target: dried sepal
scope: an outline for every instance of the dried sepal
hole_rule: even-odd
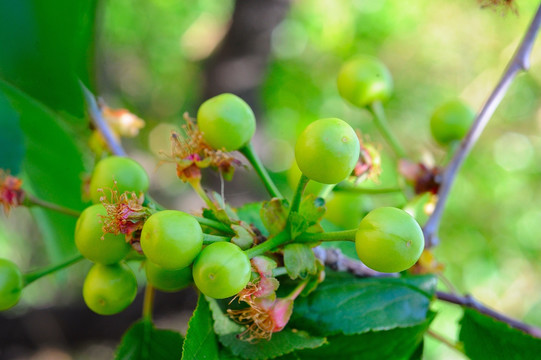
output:
[[[102,227],[103,233],[122,234],[126,235],[126,241],[130,243],[138,251],[139,236],[145,221],[151,215],[150,210],[142,205],[144,200],[144,194],[138,197],[135,192],[125,192],[119,195],[117,189],[108,189],[109,195],[106,197],[104,189],[99,189],[103,194],[100,199],[108,214],[102,217],[103,225]]]
[[[9,214],[10,209],[19,205],[23,204],[25,194],[22,188],[22,180],[7,173],[0,169],[0,204],[2,204],[5,213]]]

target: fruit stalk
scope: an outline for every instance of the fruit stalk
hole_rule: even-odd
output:
[[[28,273],[24,275],[24,286],[26,286],[42,277],[50,274],[70,266],[78,262],[84,258],[82,255],[79,254],[60,263],[52,265],[43,269]]]
[[[374,101],[368,108],[373,116],[375,124],[378,129],[384,138],[399,158],[407,158],[406,152],[395,136],[394,136],[389,127],[381,101]]]
[[[270,177],[267,171],[264,167],[256,153],[251,143],[249,143],[243,147],[239,150],[246,158],[250,163],[260,178],[267,190],[270,196],[274,198],[283,198],[280,192]]]

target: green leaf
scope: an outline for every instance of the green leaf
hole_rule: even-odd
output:
[[[19,114],[19,123],[24,134],[25,156],[23,165],[24,179],[23,188],[32,192],[41,199],[74,209],[79,210],[83,208],[84,204],[81,199],[82,175],[85,171],[81,151],[73,141],[78,137],[66,131],[62,126],[58,116],[20,91],[0,80],[0,113],[6,112]],[[40,224],[51,260],[57,261],[76,252],[73,238],[76,219],[52,211],[35,208],[33,212]],[[0,158],[6,156],[0,153]]]
[[[347,335],[360,334],[370,331],[387,330],[399,327],[406,327],[420,324],[426,319],[429,308],[430,301],[433,297],[437,280],[433,275],[417,276],[407,276],[399,278],[370,278],[362,279],[356,278],[349,274],[328,271],[326,280],[313,292],[309,296],[298,298],[295,303],[294,312],[292,316],[292,325],[319,335],[332,335],[342,333]]]
[[[19,120],[19,116],[10,105],[7,99],[0,94],[0,169],[9,170],[12,175],[16,175],[20,172],[25,151],[23,133],[20,127]]]
[[[133,325],[124,335],[118,348],[115,355],[115,360],[177,360],[181,359],[183,341],[182,336],[178,333],[173,331],[156,329],[149,320],[141,320]]]
[[[307,231],[310,226],[310,225],[306,218],[302,215],[300,213],[294,212],[295,213],[291,213],[289,217],[290,221],[290,233],[292,238],[294,238]]]
[[[334,336],[328,338],[328,344],[314,350],[306,350],[295,352],[296,358],[291,355],[290,359],[312,359],[316,360],[321,359],[325,360],[334,359],[363,360],[378,360],[382,359],[407,360],[414,358],[419,358],[422,353],[422,344],[424,335],[435,315],[433,312],[426,320],[419,324],[411,327],[397,328],[385,331],[371,331],[363,334],[347,336],[342,335]],[[280,358],[280,360],[286,360],[290,358]]]
[[[274,198],[271,200],[263,203],[260,212],[260,216],[263,223],[265,227],[268,231],[271,236],[279,233],[285,228],[287,221],[288,217],[289,207],[287,200],[282,199]]]
[[[480,359],[503,360],[538,359],[541,352],[541,339],[535,338],[530,335],[511,327],[507,324],[499,321],[480,313],[475,310],[466,308],[461,323],[461,327],[459,339],[464,345],[465,354],[473,360]]]
[[[246,223],[241,222],[241,225],[232,225],[231,227],[236,235],[230,240],[235,244],[241,248],[241,249],[246,250],[252,246],[254,242],[255,235]]]
[[[291,279],[299,278],[304,279],[309,275],[317,274],[316,259],[311,247],[306,244],[294,243],[295,244],[290,244],[284,247],[284,264]]]
[[[260,213],[261,211],[262,205],[261,201],[256,203],[248,203],[237,209],[237,214],[241,221],[254,225],[258,229],[259,229],[264,236],[268,236],[269,234],[264,225],[261,219]]]
[[[87,83],[93,78],[93,66],[95,10],[98,0],[55,0],[54,5],[47,1],[35,0],[23,0],[19,1],[0,1],[0,44],[2,44],[2,56],[0,56],[0,77],[56,111],[60,111],[83,118],[84,104],[78,81],[78,77]]]
[[[220,342],[228,348],[235,355],[245,359],[256,360],[270,359],[290,353],[297,350],[306,349],[314,349],[319,347],[326,343],[325,337],[314,337],[303,331],[294,331],[287,329],[273,334],[271,340],[261,340],[255,343],[241,340],[237,338],[237,334],[229,334],[220,336]]]
[[[254,360],[261,359],[271,359],[297,350],[309,348],[316,348],[322,345],[327,341],[322,337],[314,337],[303,331],[293,331],[286,329],[274,334],[270,340],[261,340],[258,342],[250,342],[241,340],[236,336],[244,331],[245,327],[235,323],[226,315],[222,311],[216,300],[207,297],[214,321],[214,330],[218,334],[220,342],[228,348],[229,352],[233,355],[241,358]],[[236,358],[230,356],[225,358]]]
[[[310,194],[302,199],[299,210],[299,213],[302,214],[310,226],[318,223],[322,219],[324,215],[326,210],[325,205],[325,201],[323,198],[317,197],[313,194]]]
[[[200,294],[197,306],[188,324],[188,328],[183,347],[182,360],[214,359],[218,359],[218,346],[213,327],[213,324],[209,305],[204,296]]]

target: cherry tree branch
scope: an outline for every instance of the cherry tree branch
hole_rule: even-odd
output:
[[[468,133],[455,153],[442,177],[441,184],[438,193],[438,200],[433,213],[424,227],[425,244],[428,249],[439,243],[438,232],[443,211],[452,186],[460,167],[480,136],[482,132],[506,93],[510,85],[519,72],[528,70],[530,66],[530,56],[536,36],[541,25],[541,3],[523,39],[508,65],[500,80],[481,109],[477,116]]]
[[[114,155],[121,156],[127,156],[127,154],[107,123],[103,117],[98,105],[95,97],[85,85],[81,81],[80,83],[87,105],[88,112],[90,116],[92,122],[99,131],[103,137],[109,148]]]
[[[439,300],[470,308],[499,321],[506,323],[512,327],[522,331],[536,338],[541,338],[541,329],[521,322],[515,319],[509,317],[485,306],[479,302],[470,295],[469,294],[464,296],[437,291],[436,296]]]

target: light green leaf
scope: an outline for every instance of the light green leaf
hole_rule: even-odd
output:
[[[208,303],[203,295],[199,295],[198,303],[193,315],[188,324],[188,328],[183,347],[182,360],[200,360],[218,360],[218,346],[216,337],[214,332],[211,314]]]
[[[295,243],[284,246],[284,264],[291,279],[299,278],[303,279],[310,275],[316,274],[317,270],[316,259],[311,247],[306,244]]]

